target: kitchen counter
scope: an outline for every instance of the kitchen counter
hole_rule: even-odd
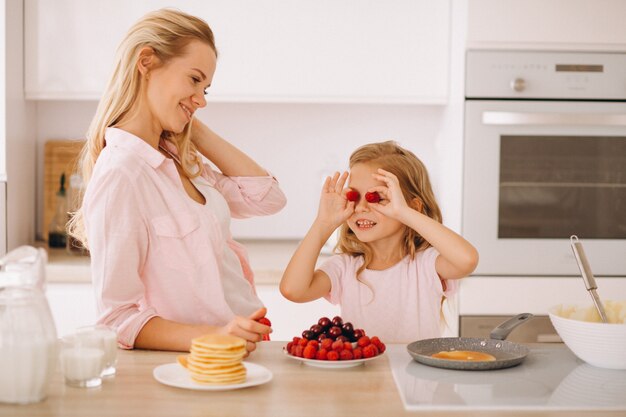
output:
[[[441,415],[444,409],[446,416],[475,416],[480,409],[480,415],[507,416],[624,416],[625,407],[610,411],[601,405],[592,405],[585,410],[563,404],[556,407],[544,407],[524,408],[523,404],[506,410],[497,407],[490,410],[463,403],[463,395],[470,391],[458,392],[446,389],[436,392],[440,398],[445,395],[451,407],[432,407],[435,401],[415,408],[418,412],[406,411],[394,378],[412,363],[404,345],[391,345],[383,357],[353,368],[332,370],[309,367],[282,354],[283,342],[263,342],[247,361],[259,364],[271,370],[274,379],[265,384],[238,390],[217,392],[184,390],[160,384],[152,376],[153,369],[159,365],[175,362],[177,353],[146,351],[119,351],[118,373],[114,378],[105,380],[100,388],[86,389],[73,388],[65,385],[60,374],[56,373],[47,399],[40,403],[22,406],[0,405],[0,416],[39,416],[43,417],[62,416],[194,416],[315,416],[382,416]],[[474,377],[499,374],[501,370],[479,372],[449,371],[440,379],[444,387],[456,377],[469,381]],[[559,356],[567,357],[572,354],[562,345],[531,345],[531,356],[538,350],[552,349]],[[432,386],[402,385],[403,396],[409,387],[412,392],[432,393]],[[521,394],[520,398],[533,396],[537,391],[531,383]],[[478,384],[472,395],[485,395],[486,386]],[[560,370],[551,377],[566,382],[571,374],[562,375]],[[615,387],[606,381],[596,381],[610,390]],[[511,378],[512,388],[519,387],[519,379]],[[497,386],[494,393],[497,397],[498,392],[508,388]],[[625,371],[612,371],[622,377],[626,376]],[[525,364],[517,368],[523,373]],[[581,363],[574,363],[575,372]]]

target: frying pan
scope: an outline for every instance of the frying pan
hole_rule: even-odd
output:
[[[491,331],[489,339],[477,338],[454,337],[427,339],[416,341],[407,345],[407,350],[415,361],[430,366],[449,369],[468,370],[488,370],[506,368],[520,364],[529,353],[529,349],[524,345],[504,340],[514,328],[534,317],[531,313],[522,313],[502,323]],[[455,351],[465,350],[481,352],[493,355],[497,359],[494,361],[470,361],[441,359],[432,357],[433,354],[443,351]]]

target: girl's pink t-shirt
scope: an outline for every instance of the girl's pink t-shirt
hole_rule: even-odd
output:
[[[179,322],[194,324],[225,325],[236,315],[248,316],[262,305],[255,292],[245,249],[231,238],[229,227],[230,217],[240,218],[277,213],[286,204],[286,198],[271,175],[260,177],[227,177],[207,166],[201,176],[194,179],[194,184],[207,200],[205,206],[193,201],[185,192],[174,162],[139,138],[121,129],[109,128],[106,132],[106,146],[99,156],[83,199],[83,212],[91,258],[91,269],[100,323],[114,327],[118,333],[118,342],[121,347],[132,348],[137,335],[146,322],[156,316]]]
[[[379,336],[384,343],[407,343],[422,339],[441,337],[448,317],[444,317],[444,303],[457,292],[458,280],[447,280],[445,292],[441,281],[435,269],[435,261],[439,253],[435,248],[430,247],[425,250],[418,252],[412,260],[408,256],[395,265],[383,271],[365,269],[357,281],[356,272],[363,262],[362,256],[352,256],[344,254],[332,256],[319,267],[330,278],[332,289],[326,298],[333,304],[340,304],[343,321],[351,322],[355,328],[363,328],[369,336]]]

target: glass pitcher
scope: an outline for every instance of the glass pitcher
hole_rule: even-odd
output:
[[[57,340],[56,329],[46,297],[41,290],[33,287],[5,287],[0,289],[0,402],[26,404],[41,401],[46,397],[50,380],[56,368],[57,356]]]
[[[45,290],[45,267],[47,260],[47,256],[46,251],[41,248],[37,248],[30,246],[21,246],[6,254],[4,257],[0,257],[0,287],[18,286],[21,287],[35,287],[43,291]]]

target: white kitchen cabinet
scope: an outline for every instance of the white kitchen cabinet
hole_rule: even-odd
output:
[[[160,0],[88,2],[80,0],[25,0],[26,82],[26,97],[30,99],[98,99],[111,69],[115,47],[133,22],[148,11],[165,6],[172,6],[204,18],[214,30],[220,57],[209,100],[220,102],[273,102],[416,103],[443,104],[447,101],[450,24],[450,1],[406,0],[360,0],[301,2],[286,0]]]
[[[286,341],[290,340],[295,336],[300,336],[304,330],[308,330],[310,326],[316,323],[321,317],[325,316],[331,318],[340,314],[340,307],[333,305],[324,299],[319,299],[312,302],[304,303],[294,303],[284,298],[281,294],[277,285],[257,285],[257,293],[260,298],[268,309],[267,317],[271,320],[273,331],[271,335],[271,340],[275,340]]]
[[[49,283],[46,290],[46,294],[57,329],[57,333],[60,337],[73,332],[78,327],[95,324],[96,318],[96,307],[93,286],[89,283]]]
[[[468,9],[468,23],[467,44],[469,49],[518,49],[541,50],[587,50],[626,51],[626,26],[623,21],[626,16],[626,1],[621,0],[469,0]]]

